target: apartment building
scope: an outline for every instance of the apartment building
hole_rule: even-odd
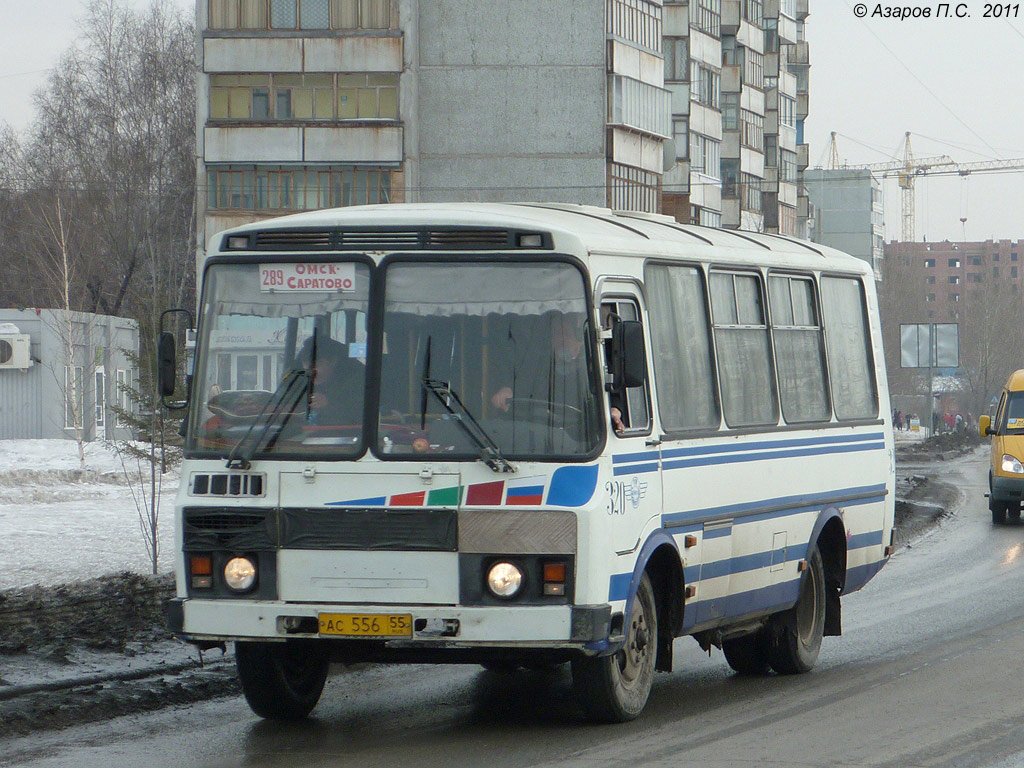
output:
[[[666,3],[664,17],[665,86],[672,92],[672,129],[679,161],[664,177],[663,211],[682,221],[807,237],[811,211],[800,176],[808,164],[807,144],[803,143],[803,122],[806,117],[809,59],[803,24],[808,15],[807,0],[688,0]]]
[[[993,240],[966,242],[945,241],[938,242],[889,242],[884,245],[887,274],[890,266],[909,294],[924,299],[924,320],[938,322],[954,322],[961,317],[961,304],[971,298],[989,299],[997,293],[1009,292],[1012,297],[1024,293],[1024,240]]]
[[[670,92],[664,86],[662,0],[201,0],[197,0],[198,105],[197,109],[199,185],[198,256],[201,263],[207,239],[224,228],[270,216],[314,208],[407,201],[565,201],[652,212],[660,210],[666,144],[672,139]]]
[[[815,226],[811,236],[814,241],[838,249],[862,259],[871,264],[877,280],[881,280],[884,250],[883,206],[882,185],[870,170],[862,168],[815,169],[805,169],[803,176],[803,186],[815,212]]]

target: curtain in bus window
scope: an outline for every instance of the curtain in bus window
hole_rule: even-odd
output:
[[[775,355],[782,411],[786,422],[799,422],[828,420],[831,414],[825,388],[823,344],[820,326],[817,320],[813,296],[813,284],[808,278],[770,277],[769,290]]]
[[[834,405],[837,417],[841,419],[870,418],[877,416],[877,399],[873,375],[864,295],[858,280],[845,278],[822,278],[821,283],[822,302],[828,345],[828,355]]]
[[[774,423],[777,419],[777,406],[770,358],[768,329],[764,317],[758,276],[726,273],[711,273],[711,279],[713,320],[717,351],[718,369],[725,420],[729,426],[746,426]]]
[[[664,265],[652,265],[647,268],[646,276],[651,322],[651,332],[659,411],[663,429],[669,432],[704,427],[715,427],[720,423],[715,402],[705,298],[700,272],[695,267],[671,267]]]

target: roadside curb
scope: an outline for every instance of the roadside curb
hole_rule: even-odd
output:
[[[112,682],[138,680],[178,673],[191,669],[205,669],[222,666],[232,663],[230,659],[218,659],[210,662],[202,662],[195,660],[166,665],[157,665],[131,670],[83,676],[33,684],[7,686],[0,688],[0,701],[7,701],[33,693],[62,691],[87,686]]]

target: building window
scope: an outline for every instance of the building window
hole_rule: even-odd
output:
[[[673,118],[673,137],[675,142],[676,148],[677,159],[685,159],[689,148],[688,127],[688,118]]]
[[[211,29],[388,29],[393,21],[392,0],[209,0],[209,11],[208,22]]]
[[[982,275],[979,273],[971,273],[967,275],[968,282],[980,283],[982,280]]]
[[[744,145],[760,152],[763,148],[764,130],[763,131],[764,121],[763,116],[751,111],[744,109],[740,110],[741,127],[740,142]],[[795,153],[792,153],[794,161],[794,173],[795,171]]]
[[[778,149],[778,134],[764,134],[764,141],[765,167],[778,167],[779,152]]]
[[[796,153],[786,150],[780,150],[780,157],[779,181],[786,183],[797,183],[798,179],[797,174],[797,158]]]
[[[993,277],[998,279],[999,275],[999,267],[993,267]]]
[[[762,0],[743,0],[743,18],[757,26],[761,26],[763,17]]]
[[[210,75],[210,119],[265,120],[319,120],[398,119],[398,73],[360,74],[306,74]]]
[[[779,120],[780,124],[796,128],[795,110],[796,100],[792,98],[779,93]]]
[[[948,266],[955,268],[960,268],[961,264],[960,260],[957,258],[952,258],[948,260]]]
[[[960,280],[959,276],[949,276],[947,281],[951,284],[959,284]]]
[[[365,204],[396,202],[393,192],[401,193],[401,172],[389,169],[357,167],[209,166],[207,170],[207,210],[229,209],[244,210],[304,210]]]
[[[117,390],[114,396],[114,400],[120,412],[115,419],[115,425],[119,427],[126,427],[128,423],[125,417],[131,413],[131,406],[130,391],[131,384],[129,371],[125,369],[117,369],[115,373]]]
[[[933,275],[931,275],[926,278],[926,283],[929,284],[935,284],[937,278]]]
[[[690,168],[691,172],[701,173],[715,179],[721,179],[721,164],[720,141],[690,131]]]
[[[979,265],[983,262],[980,256],[976,256],[971,258],[971,264],[974,265]]]
[[[696,61],[691,61],[690,79],[691,85],[690,91],[692,100],[710,107],[718,109],[720,105],[720,72]]]
[[[695,27],[708,34],[715,37],[721,37],[721,0],[696,0],[691,5],[692,11],[691,22]]]
[[[1018,253],[1016,252],[1011,252],[1011,261],[1018,261]]]
[[[958,294],[951,294],[950,296],[950,300],[954,302],[959,302],[960,300],[960,295]]]
[[[668,81],[687,82],[689,71],[688,38],[672,37],[665,37],[663,44],[664,66],[665,70],[664,79]]]
[[[1018,267],[1016,266],[1012,266],[1011,269],[1011,278],[1015,278],[1018,277]]]
[[[98,430],[105,427],[106,399],[105,378],[105,372],[102,368],[94,371],[94,393],[95,425]]]
[[[936,262],[934,258],[924,259],[924,268],[931,268],[935,267]]]
[[[662,51],[662,4],[655,4],[646,0],[607,0],[607,11],[610,35],[635,43],[654,51]]]
[[[732,131],[739,130],[740,120],[739,114],[740,112],[739,106],[740,94],[727,92],[721,94],[722,129],[728,131]]]
[[[762,179],[751,174],[740,172],[740,179],[741,188],[740,193],[741,204],[744,209],[755,212],[760,212],[763,210],[762,201],[762,190],[761,192]]]
[[[608,164],[608,205],[614,209],[653,212],[657,212],[659,208],[660,176],[634,167],[612,162]]]
[[[750,85],[759,89],[764,89],[764,56],[751,48],[744,47],[744,55],[742,77],[743,83]]]
[[[930,293],[926,295],[926,301],[929,302],[934,302],[935,300],[935,295],[934,293]]]

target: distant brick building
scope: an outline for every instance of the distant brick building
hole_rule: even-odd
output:
[[[1015,294],[1022,294],[1024,282],[1024,240],[987,240],[978,242],[889,242],[884,247],[885,261],[898,271],[905,291],[919,294],[925,302],[925,316],[915,321],[954,322],[961,316],[961,303],[967,300],[969,294],[982,297],[1007,290]]]

